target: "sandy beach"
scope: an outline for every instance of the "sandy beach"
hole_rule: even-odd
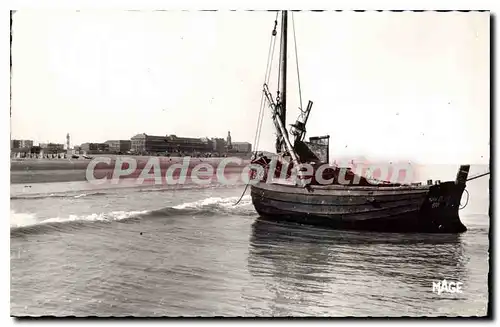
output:
[[[11,159],[11,172],[10,176],[12,184],[27,183],[67,182],[72,181],[86,181],[86,170],[89,164],[93,160],[83,159]],[[101,163],[96,166],[96,174],[103,175],[112,173],[116,160],[120,156],[108,155],[98,157],[105,157],[110,158],[111,162],[109,165]],[[215,167],[225,158],[190,158],[189,165],[190,168],[201,163],[207,163]],[[180,157],[158,157],[160,161],[160,166],[163,170],[174,164],[182,164],[184,158]],[[242,160],[241,164],[231,162],[225,167],[232,172],[237,172],[242,170],[245,165],[250,162],[247,160]],[[126,156],[137,160],[137,169],[142,169],[151,157],[147,156]]]

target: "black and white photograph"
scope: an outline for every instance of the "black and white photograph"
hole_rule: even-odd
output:
[[[491,40],[494,17],[490,11],[300,10],[272,8],[268,10],[38,9],[21,8],[10,13],[10,317],[129,317],[358,318],[491,317],[491,310],[491,154]]]

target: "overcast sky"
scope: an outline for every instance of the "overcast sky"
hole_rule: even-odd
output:
[[[36,142],[65,142],[66,133],[71,133],[72,145],[89,141],[102,142],[111,139],[128,139],[138,133],[200,137],[225,137],[230,129],[233,141],[248,141],[253,143],[271,32],[276,14],[271,12],[221,12],[17,11],[13,17],[12,138],[32,139]],[[314,100],[314,104],[308,125],[308,136],[329,134],[331,138],[331,156],[364,156],[368,158],[405,159],[436,163],[487,163],[489,159],[490,118],[489,111],[489,13],[410,13],[294,12],[303,101]],[[291,18],[289,18],[289,59],[288,124],[297,118],[299,103]],[[274,151],[274,131],[267,108],[259,149]]]

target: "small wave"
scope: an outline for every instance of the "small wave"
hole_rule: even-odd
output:
[[[18,213],[12,210],[10,212],[10,227],[19,227],[33,225],[37,223],[36,215],[32,213]]]
[[[68,218],[51,218],[43,221],[42,223],[60,223],[72,221],[113,221],[122,220],[134,217],[149,212],[146,210],[142,211],[115,211],[107,213],[101,213],[97,214],[95,213],[85,216],[70,215]]]
[[[19,196],[11,196],[10,199],[13,200],[20,200],[35,199],[56,198],[78,198],[90,196],[99,196],[106,195],[109,193],[101,192],[94,192],[92,193],[86,193],[74,194],[62,193],[40,194],[29,195]]]
[[[11,210],[11,235],[29,234],[53,229],[60,230],[65,228],[58,225],[74,226],[94,222],[101,222],[120,221],[129,219],[177,217],[198,215],[202,217],[218,215],[239,215],[246,216],[255,215],[255,213],[249,205],[251,203],[250,196],[248,195],[242,198],[238,205],[234,205],[240,197],[229,197],[225,198],[217,197],[211,197],[197,201],[184,203],[176,206],[153,210],[131,211],[114,211],[106,213],[95,213],[88,215],[70,215],[67,217],[57,217],[45,219],[38,219],[34,213],[17,213]]]
[[[54,223],[60,223],[76,221],[111,221],[127,219],[139,215],[144,214],[148,212],[147,210],[143,211],[115,211],[107,213],[95,213],[88,215],[81,216],[75,215],[70,215],[67,217],[57,217],[40,220],[41,219],[37,219],[36,214],[32,213],[17,213],[11,210],[11,215],[10,226],[15,228],[16,227],[28,227],[28,226],[45,224]]]
[[[211,197],[192,202],[187,202],[174,206],[151,211],[141,216],[154,217],[179,216],[195,216],[204,217],[220,215],[239,215],[246,216],[255,214],[254,208],[247,206],[251,203],[250,196],[246,196],[236,205],[235,205],[240,197],[229,197],[225,198],[219,197]]]
[[[69,217],[57,217],[41,220],[37,219],[35,214],[25,213],[19,213],[11,212],[11,236],[19,236],[33,234],[43,233],[51,231],[67,231],[90,222],[106,222],[123,220],[137,217],[148,212],[149,211],[114,211],[107,213],[96,213],[82,216],[74,215],[69,215]]]
[[[184,209],[188,208],[195,209],[206,207],[211,207],[218,206],[226,208],[231,207],[235,205],[239,199],[239,197],[229,197],[225,198],[217,197],[212,197],[204,199],[193,202],[184,203],[173,207],[173,208],[178,209]],[[251,203],[251,199],[249,195],[243,197],[238,205],[239,207],[247,205]]]
[[[84,193],[83,194],[79,194],[72,197],[74,198],[79,198],[87,196],[89,194]]]

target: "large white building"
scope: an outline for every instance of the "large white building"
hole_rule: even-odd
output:
[[[248,153],[252,152],[252,147],[251,143],[247,142],[232,142],[232,150],[233,152],[244,153]]]

